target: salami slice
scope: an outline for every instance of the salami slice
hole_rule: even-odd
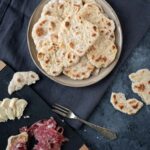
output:
[[[35,123],[31,126],[29,128],[25,127],[24,126],[21,130],[21,132],[26,132],[32,137],[34,137],[37,142],[37,143],[33,148],[33,150],[37,150],[41,149],[48,150],[60,150],[62,145],[66,140],[67,142],[67,138],[64,137],[63,133],[64,129],[61,127],[57,126],[57,124],[53,117],[47,120],[41,120]]]

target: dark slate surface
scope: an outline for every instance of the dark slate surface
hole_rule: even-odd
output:
[[[8,137],[15,135],[19,133],[19,128],[23,127],[24,126],[29,126],[38,121],[42,119],[47,119],[53,116],[60,126],[64,127],[64,134],[69,140],[69,142],[67,142],[63,145],[62,150],[67,150],[71,149],[72,150],[76,150],[80,148],[84,143],[80,136],[62,120],[63,119],[59,117],[51,111],[51,109],[44,101],[44,100],[39,97],[39,95],[32,90],[31,87],[26,86],[20,91],[14,93],[10,96],[7,91],[9,82],[11,79],[14,73],[14,72],[11,68],[7,66],[1,71],[0,72],[0,100],[7,97],[14,98],[12,97],[22,98],[26,100],[27,100],[28,104],[24,112],[24,116],[30,115],[29,116],[31,117],[27,119],[25,119],[22,117],[19,121],[18,119],[11,121],[13,120],[8,120],[8,122],[2,123],[0,123],[0,150],[4,150],[6,149],[7,141]],[[30,145],[28,150],[32,150],[31,145]],[[32,147],[34,144],[36,143],[32,143]],[[39,83],[40,82],[36,83],[39,84]]]
[[[148,106],[144,105],[144,106],[139,113],[133,116],[129,116],[115,110],[110,103],[110,96],[112,91],[125,93],[127,98],[130,98],[135,97],[140,100],[142,100],[138,96],[131,91],[131,83],[127,75],[138,70],[138,69],[145,68],[149,68],[150,70],[150,29],[149,31],[145,37],[136,49],[133,49],[133,51],[129,58],[127,59],[125,64],[120,70],[112,84],[106,92],[96,109],[92,116],[90,117],[90,121],[106,127],[108,127],[117,132],[118,132],[119,136],[117,140],[115,141],[108,141],[103,138],[97,133],[90,129],[86,127],[83,128],[80,132],[84,138],[93,150],[150,150],[150,106]]]
[[[40,73],[33,63],[29,54],[26,39],[26,35],[28,23],[30,17],[33,11],[40,1],[41,0],[0,0],[0,59],[3,59],[5,61],[17,71],[26,70],[33,70],[38,72],[41,78],[40,84],[33,86],[34,90],[44,99],[50,104],[59,103],[69,107],[83,118],[87,118],[93,110],[97,104],[107,88],[109,87],[119,68],[126,59],[132,50],[138,43],[144,35],[148,28],[150,24],[150,17],[149,10],[150,4],[148,0],[136,0],[136,3],[132,0],[107,0],[112,6],[115,10],[119,17],[123,28],[124,38],[124,44],[123,48],[122,57],[119,62],[117,66],[111,74],[101,81],[89,87],[81,88],[72,88],[60,85],[50,80]],[[74,123],[73,121],[72,126],[79,127],[79,124]]]

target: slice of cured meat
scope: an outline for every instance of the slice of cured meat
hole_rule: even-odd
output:
[[[63,134],[63,128],[58,126],[57,125],[56,121],[52,118],[51,118],[47,120],[41,120],[35,123],[31,126],[29,128],[25,127],[24,126],[21,130],[21,132],[23,131],[28,132],[28,133],[31,137],[35,136],[34,137],[37,142],[37,143],[33,148],[33,150],[41,150],[39,149],[46,150],[60,150],[63,143],[63,142],[67,141]]]

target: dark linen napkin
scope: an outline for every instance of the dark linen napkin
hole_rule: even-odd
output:
[[[111,83],[120,67],[125,63],[129,55],[139,42],[147,31],[150,25],[150,0],[135,0],[137,1],[129,0],[108,0],[108,1],[114,9],[119,17],[122,26],[124,38],[123,51],[119,62],[112,73],[104,79],[94,85],[88,87],[80,88],[72,88],[60,85],[50,80],[38,71],[38,70],[33,63],[29,54],[28,50],[26,37],[28,22],[33,11],[41,0],[0,0],[0,58],[13,67],[16,71],[33,70],[39,73],[41,80],[37,84],[32,86],[35,91],[49,104],[58,103],[69,107],[81,117],[85,119],[89,116],[96,106],[100,100],[102,96]],[[74,121],[70,124],[75,127],[79,127],[81,125]],[[39,114],[44,109],[39,110]]]

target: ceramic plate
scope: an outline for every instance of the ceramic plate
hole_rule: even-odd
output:
[[[108,17],[115,21],[116,27],[115,33],[116,37],[116,44],[118,48],[118,53],[116,58],[114,62],[106,68],[100,70],[99,74],[95,76],[94,75],[87,79],[83,80],[74,80],[64,75],[61,75],[57,77],[53,77],[49,75],[43,70],[38,61],[36,55],[37,57],[37,52],[31,35],[33,26],[37,21],[40,17],[43,7],[49,0],[43,0],[38,6],[33,13],[33,14],[31,17],[28,28],[27,37],[28,45],[30,53],[31,56],[35,64],[43,74],[44,74],[49,78],[60,84],[72,87],[83,87],[91,85],[101,80],[105,77],[113,70],[119,59],[121,53],[122,47],[122,40],[123,42],[122,31],[121,26],[118,18],[115,12],[109,4],[104,0],[97,0],[97,3],[101,5]]]

